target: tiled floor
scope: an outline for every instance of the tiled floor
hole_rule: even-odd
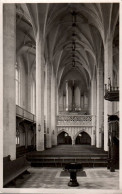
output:
[[[12,186],[9,186],[10,189],[10,187],[15,188],[43,188],[62,189],[73,189],[73,188],[68,186],[67,184],[69,180],[69,177],[61,177],[60,174],[62,170],[62,168],[40,167],[36,168],[30,168],[29,171],[32,174],[28,175],[24,175],[24,178],[22,179],[18,178],[16,181],[16,187]],[[78,189],[119,189],[119,172],[117,169],[115,172],[111,172],[105,168],[84,168],[84,170],[86,173],[86,177],[78,177],[77,179],[79,183],[79,185],[77,188]],[[74,187],[75,188],[76,190],[76,187]]]

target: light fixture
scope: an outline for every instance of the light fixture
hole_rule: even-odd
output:
[[[39,133],[41,130],[41,126],[42,125],[38,124],[38,129]]]

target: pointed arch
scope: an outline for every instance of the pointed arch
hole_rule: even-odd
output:
[[[90,132],[87,131],[83,129],[82,129],[80,130],[76,133],[74,137],[74,141],[75,141],[78,135],[83,132],[87,133],[90,137],[91,139],[92,137],[90,133]]]

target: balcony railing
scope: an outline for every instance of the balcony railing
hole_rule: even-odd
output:
[[[119,87],[112,87],[111,85],[111,81],[109,77],[108,79],[108,84],[109,85],[105,84],[105,97],[104,95],[105,100],[112,101],[119,101]]]
[[[16,116],[20,117],[24,119],[35,123],[36,121],[36,116],[28,111],[17,105],[16,106]]]
[[[59,115],[61,116],[57,116],[57,126],[91,126],[95,125],[95,116],[91,115],[72,115],[74,116],[68,115]]]

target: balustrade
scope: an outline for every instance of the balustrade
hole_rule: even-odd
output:
[[[61,115],[57,117],[57,126],[92,126],[93,124],[94,118],[93,120],[94,116],[92,115]]]
[[[28,111],[17,105],[16,106],[16,114],[18,117],[22,117],[23,118],[31,121],[36,122],[36,116]]]

